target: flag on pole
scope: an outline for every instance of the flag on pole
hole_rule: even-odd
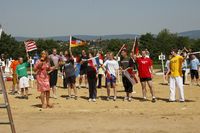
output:
[[[132,51],[133,51],[135,55],[138,55],[139,53],[139,43],[137,37],[135,37],[135,38]]]
[[[70,36],[70,47],[75,47],[82,46],[86,45],[86,41],[76,38],[72,36]]]
[[[97,68],[100,64],[100,61],[98,56],[91,58],[87,60],[88,62],[88,66],[90,66],[96,69],[94,70],[97,70]]]
[[[1,35],[3,31],[1,24],[0,26],[0,38],[1,40]]]
[[[132,70],[134,69],[130,67],[128,68],[125,70],[124,69],[124,74],[132,84],[133,85],[137,83],[138,83],[138,81],[136,77],[136,71]]]
[[[28,40],[24,42],[26,50],[26,52],[30,52],[37,49],[36,42],[32,40]]]

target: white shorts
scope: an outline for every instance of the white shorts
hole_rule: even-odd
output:
[[[29,86],[29,79],[26,77],[21,77],[19,81],[19,87],[22,88],[28,88]]]

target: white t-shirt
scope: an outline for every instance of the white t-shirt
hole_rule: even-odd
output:
[[[106,60],[104,64],[104,65],[110,74],[114,75],[115,77],[116,75],[116,70],[119,69],[119,65],[117,61],[115,60]]]

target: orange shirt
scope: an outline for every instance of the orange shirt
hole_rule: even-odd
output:
[[[13,60],[10,66],[10,69],[11,67],[14,74],[16,72],[16,68],[19,63],[19,61],[18,60],[14,60],[14,62]]]

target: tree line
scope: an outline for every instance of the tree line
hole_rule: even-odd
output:
[[[166,56],[170,54],[170,50],[173,48],[179,49],[183,49],[184,47],[192,49],[194,51],[200,51],[200,39],[191,39],[188,37],[179,36],[177,35],[179,34],[170,32],[168,29],[164,29],[157,34],[159,35],[155,35],[151,33],[147,33],[142,35],[138,38],[140,43],[139,44],[139,50],[144,49],[148,49],[148,52],[149,50],[151,58],[155,61],[153,62],[158,62],[158,56],[159,56],[161,52],[166,55]],[[102,50],[105,54],[107,51],[111,51],[116,54],[122,46],[124,43],[129,51],[131,51],[133,44],[134,40],[128,39],[120,39],[102,40],[98,39],[100,40],[93,41],[89,41],[89,44],[86,46],[74,48],[72,48],[72,51],[74,55],[80,54],[82,49],[89,50],[97,50],[95,51]],[[14,37],[3,32],[2,35],[0,42],[0,52],[1,54],[5,54],[8,58],[10,57],[14,58],[20,56],[25,57],[26,55],[24,43],[16,41]],[[63,51],[63,52],[69,48],[69,42],[55,41],[51,39],[46,40],[44,39],[37,39],[36,41],[35,39],[38,48],[37,51],[30,52],[30,55],[34,55],[35,52],[39,53],[43,50],[47,50],[50,54],[53,48],[55,48],[59,51]]]

